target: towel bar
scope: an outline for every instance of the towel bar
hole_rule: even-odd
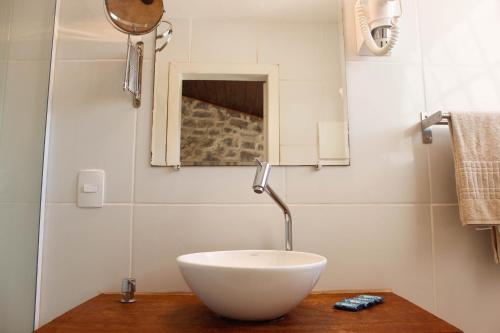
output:
[[[427,117],[424,113],[421,113],[421,119],[422,139],[424,144],[431,144],[433,141],[433,136],[431,126],[436,125],[448,125],[451,119],[450,113],[439,111]]]

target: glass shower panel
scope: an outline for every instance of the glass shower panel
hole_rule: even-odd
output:
[[[49,85],[51,52],[56,0],[0,0],[0,332],[16,333],[32,332],[35,315],[37,265],[41,189],[44,151],[44,135],[45,131]]]

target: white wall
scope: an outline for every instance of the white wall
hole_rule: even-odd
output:
[[[0,332],[31,332],[33,329],[36,289],[38,238],[40,218],[40,203],[45,131],[53,26],[54,22],[55,0],[48,1],[24,0],[2,0],[0,4]]]
[[[500,48],[493,42],[500,25],[500,2],[493,0],[403,0],[402,39],[391,58],[363,58],[355,55],[352,0],[345,0],[345,22],[351,152],[352,166],[324,168],[319,172],[307,167],[282,167],[273,169],[272,184],[293,208],[295,249],[320,253],[329,257],[329,264],[318,285],[317,290],[340,289],[389,288],[469,332],[499,332],[500,320],[496,314],[500,301],[500,267],[493,264],[488,233],[463,228],[458,219],[449,135],[445,128],[435,130],[435,143],[430,146],[422,145],[419,130],[419,113],[439,110],[500,110]],[[48,186],[48,197],[42,295],[42,322],[46,322],[99,292],[119,290],[121,278],[130,274],[137,278],[139,291],[188,290],[175,265],[175,257],[183,253],[208,250],[250,248],[282,248],[283,226],[281,213],[268,197],[253,194],[250,187],[255,168],[185,168],[179,172],[149,166],[152,77],[151,50],[147,56],[144,105],[138,112],[132,108],[129,96],[121,91],[125,38],[110,27],[103,16],[101,0],[63,0],[61,10],[61,25],[55,83]],[[84,168],[104,168],[107,173],[106,205],[103,209],[85,210],[75,207],[76,172]],[[189,31],[207,29],[183,18],[174,18],[176,36],[167,50],[176,61],[201,60],[211,46],[189,38]],[[236,22],[226,28],[238,33],[235,37],[238,48],[227,54],[229,62],[254,57],[246,46],[254,41],[243,23]]]

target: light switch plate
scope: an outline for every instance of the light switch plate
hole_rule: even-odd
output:
[[[104,193],[105,178],[105,174],[104,170],[89,169],[87,170],[82,170],[78,173],[77,198],[77,203],[78,207],[85,208],[99,208],[103,207]]]

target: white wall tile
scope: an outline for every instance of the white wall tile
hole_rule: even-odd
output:
[[[320,82],[306,81],[280,81],[280,144],[285,145],[317,145],[318,137],[317,129],[320,116],[323,112],[322,108],[325,104],[321,102],[323,97],[322,90],[322,85]]]
[[[9,37],[13,4],[13,0],[8,0],[0,2],[0,19],[2,23],[0,26],[0,61],[8,60],[9,56],[9,43],[10,45]],[[5,74],[3,68],[0,73]]]
[[[312,23],[287,23],[283,22],[269,23],[263,23],[259,24],[259,33],[258,62],[262,64],[280,64],[280,78],[283,80],[319,80],[328,78],[335,69],[338,68],[338,63],[329,58],[329,48],[326,48],[327,36],[326,32],[331,26]],[[331,38],[331,33],[327,35]]]
[[[312,165],[316,164],[319,160],[318,148],[317,145],[280,145],[280,163],[288,165],[304,165]]]
[[[1,58],[0,59],[0,100],[3,101],[5,100],[5,91],[7,84],[6,77],[7,79],[8,67],[8,61]],[[0,114],[3,114],[4,110],[4,103],[0,103]],[[3,45],[0,45],[0,57],[2,57],[1,53],[3,52]],[[3,120],[0,120],[0,129],[2,128],[3,124]],[[0,38],[0,42],[1,44],[1,40]]]
[[[418,4],[421,21],[420,27],[421,31],[424,62],[429,64],[466,65],[485,65],[500,62],[500,44],[496,42],[500,28],[500,3],[495,0],[478,0],[474,1],[460,0],[419,0]]]
[[[106,17],[104,3],[100,0],[88,0],[84,1],[74,0],[63,0],[60,6],[60,19],[58,33],[58,40],[57,59],[71,60],[84,59],[88,60],[103,59],[125,59],[127,50],[127,35],[115,29],[111,24]],[[131,38],[134,43],[142,40],[145,44],[145,59],[152,59],[154,55],[154,32],[145,35]]]
[[[267,203],[270,199],[263,195],[256,195],[251,188],[256,170],[254,167],[184,167],[179,171],[175,171],[171,168],[158,168],[150,166],[148,160],[143,160],[136,165],[136,181],[135,202],[140,203],[194,203],[198,204],[215,203]],[[284,168],[275,167],[272,171],[270,183],[278,193],[284,194]]]
[[[107,20],[105,13],[105,4],[98,0],[87,0],[83,1],[77,0],[64,0],[61,4],[59,21],[60,27],[68,26],[72,24],[88,24],[92,23],[103,22]],[[113,29],[111,25],[109,25],[110,31]]]
[[[332,81],[280,81],[280,144],[286,146],[314,146],[316,151],[318,150],[318,122],[344,120],[344,112],[341,102],[341,97],[339,93],[340,85]],[[297,164],[292,158],[292,165]],[[285,163],[283,159],[280,163]]]
[[[167,18],[167,20],[171,22],[174,28],[174,35],[166,48],[161,52],[156,55],[157,59],[160,58],[168,60],[166,61],[157,61],[157,63],[167,63],[170,61],[185,62],[189,62],[190,44],[190,20],[188,19]],[[159,31],[162,32],[165,30],[163,25],[159,27]],[[158,47],[163,44],[163,40],[158,40]],[[168,78],[167,74],[164,78]],[[168,68],[166,72],[168,74]]]
[[[39,203],[23,204],[18,203],[12,204],[6,204],[0,203],[0,282],[0,287],[0,331],[5,332],[28,332],[32,331],[33,305],[35,304],[36,282],[35,268],[37,264],[39,209]]]
[[[204,63],[257,63],[257,27],[255,23],[247,22],[240,20],[211,20],[197,19],[192,21],[191,62]]]
[[[9,58],[12,60],[40,60],[49,61],[51,56],[51,50],[54,20],[55,6],[55,1],[43,1],[17,0],[12,2],[13,6],[9,38]]]
[[[260,18],[263,20],[297,20],[310,21],[314,20],[325,21],[330,20],[337,10],[338,5],[337,1],[312,0],[307,2],[300,0],[280,0],[276,1],[260,0],[239,1],[229,0],[217,0],[209,2],[205,0],[176,0],[172,1],[164,1],[167,13],[174,13],[180,17],[187,17],[247,19]],[[315,4],[322,4],[320,6]]]
[[[431,183],[432,195],[432,199],[433,203],[456,203],[457,199],[455,177],[455,172],[450,132],[447,126],[433,126],[433,143],[429,146],[430,154]]]
[[[121,206],[105,207],[101,209],[80,209],[72,205],[48,205],[46,212],[45,239],[44,245],[43,260],[44,269],[42,276],[41,310],[40,319],[43,324],[102,292],[120,292],[121,279],[129,276],[131,207]]]
[[[434,207],[434,219],[436,262],[436,282],[438,315],[467,332],[482,333],[497,333],[500,326],[500,319],[497,313],[500,306],[500,288],[498,288],[498,278],[500,274],[500,266],[494,263],[489,231],[476,231],[472,228],[462,226],[459,219],[457,207]]]
[[[57,58],[60,59],[125,59],[126,55],[126,47],[127,36],[114,28],[107,20],[103,1],[97,0],[88,0],[84,1],[76,0],[63,0],[60,5]]]
[[[428,180],[427,149],[421,142],[419,112],[424,108],[423,92],[420,67],[415,65],[362,63],[348,63],[348,92],[351,162],[351,167],[330,167],[316,171],[311,168],[290,168],[287,173],[287,199],[294,203],[369,202],[373,203],[396,202],[430,202],[430,193]],[[379,84],[382,77],[384,84]]]
[[[125,59],[127,50],[127,36],[113,29],[107,21],[104,21],[99,24],[91,23],[86,24],[82,23],[78,23],[69,25],[62,25],[58,31],[59,33],[57,52],[57,58],[66,60],[89,59]],[[140,40],[136,36],[133,41]],[[77,3],[84,3],[83,0]]]
[[[56,67],[53,108],[53,118],[51,130],[51,140],[47,195],[49,202],[75,202],[77,172],[82,169],[95,168],[106,170],[106,185],[105,202],[130,202],[132,195],[132,175],[136,110],[132,106],[131,95],[122,91],[124,61],[93,61],[91,62],[58,62]]]
[[[429,113],[435,112],[439,110],[452,111],[500,111],[500,96],[498,92],[500,89],[500,64],[495,65],[483,66],[460,66],[438,65],[425,65],[425,79],[427,103],[427,109]]]
[[[284,219],[280,209],[274,205],[267,205],[204,206],[198,205],[172,206],[136,206],[134,211],[133,242],[133,276],[137,278],[139,290],[145,292],[189,291],[177,267],[176,256],[189,253],[218,250],[251,249],[280,249],[284,247]]]
[[[346,121],[346,111],[344,107],[344,101],[347,97],[348,92],[346,93],[343,87],[346,82],[344,82],[344,78],[340,77],[340,74],[336,76],[321,82],[321,87],[322,91],[321,102],[322,104],[318,114],[318,121]]]
[[[320,290],[393,289],[396,293],[429,310],[433,310],[432,275],[432,246],[430,216],[430,209],[428,205],[416,206],[386,206],[382,205],[348,206],[295,206],[291,207],[294,225],[295,249],[320,254],[328,258],[327,267],[315,289]]]
[[[323,37],[324,39],[323,44],[327,65],[323,68],[325,80],[329,80],[336,79],[338,85],[341,87],[344,79],[342,76],[342,68],[345,67],[345,56],[343,52],[345,48],[343,37],[342,39],[340,28],[342,23],[334,23],[328,23],[323,25]]]
[[[318,152],[318,123],[325,121],[344,121],[344,112],[339,91],[341,84],[333,81],[280,81],[280,144],[287,147],[298,146],[313,146],[315,152]],[[290,152],[283,153],[288,156],[281,160],[281,163],[287,165],[300,165],[299,161],[304,161],[305,157],[294,159]],[[311,156],[310,152],[305,156]],[[317,156],[314,158],[317,163]]]
[[[9,50],[10,44],[9,37],[13,4],[13,0],[3,1],[0,4],[0,71],[0,100],[4,102],[5,90],[7,82],[8,65],[9,57]],[[4,111],[4,103],[0,102],[0,115],[2,115]],[[2,116],[0,119],[0,129],[2,128],[3,124]]]
[[[49,62],[25,61],[21,62],[10,62],[7,69],[5,97],[2,101],[4,109],[0,117],[0,157],[0,202],[39,202],[40,198],[41,178],[41,167],[43,159],[43,143],[45,132],[45,123],[47,103],[47,90],[39,87],[47,87],[49,82]]]

